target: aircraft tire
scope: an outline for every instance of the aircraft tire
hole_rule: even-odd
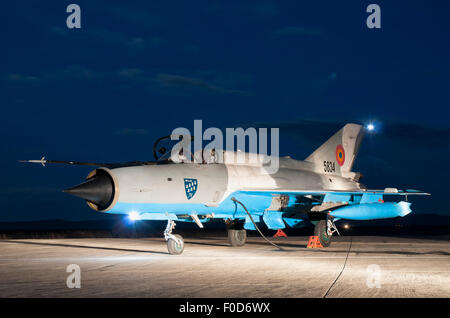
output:
[[[228,229],[228,239],[232,247],[239,247],[245,245],[247,237],[246,230],[234,230],[230,229],[229,231]]]
[[[327,247],[330,246],[331,242],[332,235],[329,235],[327,232],[327,220],[320,220],[315,226],[314,231],[314,235],[317,236],[318,236],[320,242],[323,247]]]
[[[174,236],[181,240],[181,244],[177,243],[174,239],[168,239],[167,244],[169,254],[176,255],[178,255],[182,253],[184,249],[184,241],[181,235],[175,234]]]

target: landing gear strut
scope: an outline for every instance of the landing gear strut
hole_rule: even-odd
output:
[[[167,242],[168,252],[173,255],[177,255],[182,253],[184,249],[184,241],[181,235],[176,234],[172,234],[172,231],[175,227],[175,222],[172,220],[168,220],[168,223],[166,228],[164,232],[164,237]]]
[[[331,242],[332,235],[337,232],[340,236],[340,234],[335,225],[333,220],[330,218],[325,219],[327,220],[321,220],[317,223],[316,224],[314,230],[314,235],[317,236],[320,242],[323,247],[327,247],[330,246]]]

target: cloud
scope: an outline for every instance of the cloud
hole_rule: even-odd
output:
[[[150,48],[155,48],[160,46],[162,42],[161,38],[157,37],[145,37],[129,35],[122,32],[114,31],[106,29],[94,29],[91,35],[98,40],[99,39],[105,42],[108,42],[112,44],[120,45],[128,47],[131,51],[131,53],[136,53],[136,51],[142,50]]]
[[[263,3],[256,3],[252,4],[242,3],[237,3],[217,2],[219,3],[214,3],[204,9],[205,12],[209,14],[214,13],[230,15],[243,15],[247,18],[251,17],[256,18],[272,18],[280,13],[280,9],[276,4],[271,2]]]
[[[200,79],[182,76],[181,75],[161,74],[158,75],[158,80],[162,83],[166,85],[181,87],[197,87],[204,88],[208,90],[219,90],[219,88],[204,81]]]
[[[116,31],[104,28],[90,28],[84,33],[79,36],[83,39],[89,39],[95,41],[96,43],[100,41],[105,44],[126,47],[129,51],[129,55],[134,55],[140,51],[147,49],[151,49],[159,47],[163,42],[160,37],[145,37],[132,35],[124,33],[120,31]],[[69,34],[70,30],[66,28],[56,27],[55,26],[50,28],[50,32],[55,35],[64,37]]]
[[[177,89],[192,89],[205,92],[220,94],[246,94],[246,92],[241,90],[232,89],[228,89],[221,86],[216,85],[212,83],[202,79],[194,77],[190,77],[179,75],[161,73],[157,76],[157,80],[163,87]]]
[[[61,36],[66,36],[69,34],[69,30],[71,29],[65,28],[54,26],[53,25],[50,29],[50,33]]]
[[[49,82],[84,81],[110,80],[114,83],[122,85],[129,85],[136,86],[150,94],[165,95],[181,95],[204,94],[231,95],[251,95],[251,91],[248,89],[252,82],[251,76],[228,72],[224,72],[213,70],[202,70],[192,71],[185,75],[166,73],[160,73],[150,70],[146,70],[136,67],[127,67],[111,71],[102,71],[93,69],[80,65],[70,65],[60,69],[53,69],[45,71],[41,74],[33,75],[14,73],[7,75],[3,80],[13,83],[25,83],[38,82],[44,84]]]
[[[126,45],[131,38],[122,32],[116,31],[111,30],[103,28],[90,28],[86,31],[79,35],[85,38],[89,37],[94,38],[98,41],[99,40],[106,42],[121,44]],[[67,36],[74,32],[70,30],[71,29],[55,26],[50,27],[50,33],[59,36]]]
[[[266,17],[272,17],[279,14],[280,12],[278,6],[273,3],[263,3],[259,4],[255,4],[250,11],[258,15]]]
[[[153,28],[161,25],[164,21],[161,21],[161,16],[159,12],[151,11],[141,7],[134,7],[129,4],[108,3],[105,9],[107,14],[118,20],[122,22],[127,23],[134,25],[138,25],[142,28]]]
[[[313,142],[322,142],[333,133],[344,126],[346,122],[334,121],[317,120],[313,119],[304,119],[306,120],[284,121],[263,122],[251,123],[247,126],[259,127],[276,128],[280,128],[280,133],[286,136],[292,137],[306,141]]]
[[[147,133],[149,132],[145,129],[141,128],[123,128],[118,130],[114,133],[117,135],[126,135],[124,136],[132,135],[136,136],[137,135],[141,135],[141,136],[149,134]]]
[[[102,40],[106,42],[109,42],[121,44],[126,44],[130,38],[122,32],[114,31],[106,29],[93,29],[89,34],[98,39]]]
[[[8,74],[4,79],[9,82],[18,83],[35,83],[39,82],[39,78],[35,76],[28,75],[17,73],[11,73],[13,74]]]
[[[321,31],[320,29],[316,28],[309,27],[309,28],[305,27],[287,26],[288,27],[283,27],[275,30],[270,33],[271,38],[293,37],[314,36],[320,36],[322,32]]]
[[[133,37],[125,44],[129,47],[133,49],[143,49],[147,48],[158,47],[159,46],[161,42],[160,38],[156,37],[153,37],[148,39],[144,39],[140,37]]]
[[[186,74],[162,73],[153,73],[149,71],[145,71],[139,68],[124,68],[116,72],[117,77],[134,85],[141,85],[141,87],[151,94],[162,95],[185,96],[195,94],[239,95],[250,95],[251,91],[248,89],[252,83],[252,78],[247,75],[228,72],[224,72],[213,70],[203,70],[191,71]]]
[[[50,81],[73,80],[93,80],[101,78],[105,75],[101,72],[92,70],[83,66],[79,65],[71,65],[64,68],[51,70],[37,75],[29,75],[25,74],[15,73],[8,74],[5,78],[5,80],[11,83],[17,83],[21,84],[26,83],[40,83]]]
[[[58,79],[62,78],[65,79],[69,79],[90,80],[95,79],[102,78],[104,74],[101,72],[92,70],[83,66],[77,65],[72,65],[67,67],[60,71],[56,71],[55,73],[49,75],[50,77],[54,77]]]
[[[417,147],[418,146],[429,148],[446,146],[450,146],[450,129],[445,127],[433,127],[412,123],[398,123],[391,125],[385,125],[382,129],[381,133],[391,139],[405,142],[409,145]]]
[[[135,79],[142,78],[142,77],[144,74],[143,70],[142,70],[138,68],[124,68],[117,72],[118,76],[125,79]]]
[[[450,145],[450,128],[444,127],[433,127],[415,123],[410,123],[398,121],[387,121],[379,126],[379,131],[370,138],[379,143],[402,144],[416,148],[431,148],[435,147],[445,149]],[[334,133],[344,126],[346,123],[351,122],[362,124],[359,120],[330,120],[330,121],[310,119],[305,120],[268,122],[262,122],[249,124],[246,126],[261,127],[276,127],[280,128],[280,132],[289,136],[311,141],[313,142],[324,141]]]

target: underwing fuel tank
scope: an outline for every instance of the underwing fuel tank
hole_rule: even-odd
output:
[[[334,217],[339,218],[351,220],[365,220],[380,219],[398,217],[402,217],[410,213],[411,211],[410,207],[411,203],[402,201],[396,203],[392,202],[380,203],[370,203],[354,205],[347,206],[339,208],[330,212],[330,215]]]

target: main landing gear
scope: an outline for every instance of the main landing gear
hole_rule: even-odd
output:
[[[229,229],[228,232],[228,238],[229,242],[233,247],[237,247],[245,245],[247,237],[246,229],[238,230]]]
[[[327,247],[330,246],[331,242],[332,235],[337,232],[340,235],[339,231],[338,231],[336,226],[331,218],[327,218],[326,220],[321,220],[316,223],[314,230],[314,235],[317,236],[320,242],[323,247]]]
[[[173,255],[177,255],[182,253],[184,249],[184,241],[181,235],[176,234],[172,234],[172,231],[175,227],[175,222],[172,220],[168,220],[168,223],[166,228],[164,232],[164,237],[167,242],[168,252]]]
[[[241,224],[231,220],[227,220],[229,221],[226,221],[228,236],[228,240],[231,246],[235,247],[239,247],[245,245],[247,237],[247,234],[245,229],[243,229],[243,224]]]

